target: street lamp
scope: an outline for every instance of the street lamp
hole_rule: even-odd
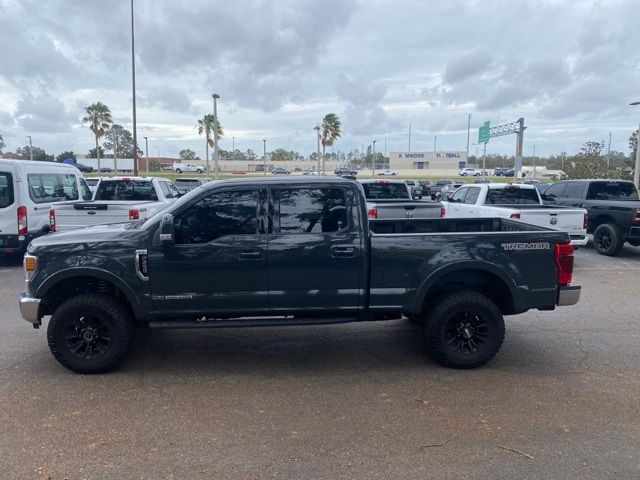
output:
[[[217,100],[221,97],[216,93],[212,94],[214,111],[214,159],[215,179],[218,180],[218,135],[217,131],[218,129],[217,106]]]
[[[137,148],[138,147],[137,140],[136,104],[136,95],[135,72],[135,48],[134,25],[134,7],[133,0],[131,0],[131,50],[132,72],[132,110],[133,132],[133,175],[137,177],[138,173]],[[98,152],[96,152],[97,156]]]
[[[376,177],[375,176],[375,145],[377,141],[378,140],[372,140],[372,178]]]
[[[148,137],[146,136],[144,136],[145,142],[146,160],[146,169],[147,175],[149,172],[149,165],[148,146]]]
[[[29,139],[29,145],[30,157],[30,161],[33,161],[32,141],[32,137],[29,135],[28,135],[25,137]]]
[[[316,130],[317,135],[317,160],[318,164],[317,171],[318,175],[320,175],[321,166],[320,165],[320,126],[318,125],[313,129]]]
[[[638,137],[640,137],[640,129],[639,127],[638,134],[636,137],[636,153],[634,173],[634,183],[636,188],[640,188],[640,146],[638,141]],[[640,101],[630,103],[631,106],[635,106],[640,105]]]
[[[266,156],[266,144],[267,140],[265,139],[263,139],[263,170],[263,176],[266,176],[267,169]]]

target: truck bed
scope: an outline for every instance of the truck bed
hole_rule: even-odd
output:
[[[373,234],[415,234],[438,233],[455,233],[500,232],[520,232],[553,231],[552,229],[510,220],[502,218],[465,218],[463,219],[405,219],[387,220],[370,220],[369,227]]]

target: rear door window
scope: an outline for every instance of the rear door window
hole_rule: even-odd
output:
[[[340,188],[294,188],[292,189],[272,189],[272,199],[274,207],[272,228],[275,233],[290,233],[294,234],[315,233],[329,233],[341,230],[347,226],[347,210],[345,192]]]
[[[480,193],[481,188],[475,187],[469,187],[468,192],[465,198],[464,199],[464,203],[467,204],[474,205],[476,202]]]
[[[522,188],[514,186],[496,189],[489,189],[485,203],[488,205],[500,205],[517,204],[521,205],[530,204],[540,204],[537,189],[533,188]]]
[[[81,196],[83,200],[91,200],[92,198],[92,193],[87,183],[84,178],[80,177],[79,179],[79,183]]]
[[[633,183],[629,182],[604,182],[594,182],[590,185],[587,197],[588,199],[603,200],[638,200],[638,193]]]
[[[6,208],[14,203],[14,198],[13,181],[12,174],[7,172],[0,172],[0,208]]]
[[[563,197],[566,185],[565,181],[560,183],[553,184],[547,188],[544,192],[545,197],[551,199]]]
[[[75,200],[79,199],[78,183],[74,174],[66,174],[47,173],[43,174],[27,174],[27,181],[30,198],[36,204]]]
[[[578,198],[582,196],[582,192],[583,190],[584,184],[580,182],[568,182],[563,195],[564,197],[573,198]]]

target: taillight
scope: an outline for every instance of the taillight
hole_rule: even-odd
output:
[[[640,223],[640,208],[635,208],[632,213],[632,222],[635,223]]]
[[[586,212],[584,213],[583,222],[583,229],[585,229],[585,231],[588,227],[588,213]]]
[[[55,211],[52,207],[49,211],[49,231],[52,232],[56,232],[56,218]]]
[[[129,212],[129,220],[138,220],[140,217],[140,213],[138,209],[130,209]]]
[[[371,208],[367,210],[367,215],[369,219],[377,219],[377,208]]]
[[[379,179],[375,180],[375,183],[378,184],[385,184],[389,183],[389,181],[385,179]]]
[[[445,207],[440,207],[440,218],[444,218],[446,214],[446,211]]]
[[[521,214],[518,212],[516,213],[512,213],[510,216],[511,219],[519,219],[521,218]]]
[[[18,234],[22,235],[28,233],[27,212],[27,206],[19,206],[17,210],[17,216]]]
[[[557,283],[560,285],[567,285],[571,283],[574,263],[574,251],[573,246],[569,243],[560,243],[555,245],[554,254],[554,258],[557,269]]]

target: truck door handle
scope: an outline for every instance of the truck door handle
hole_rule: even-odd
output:
[[[240,260],[257,260],[261,259],[261,253],[257,251],[241,251],[238,256]]]
[[[331,246],[331,254],[333,257],[346,258],[354,257],[357,250],[353,247],[339,246]]]

